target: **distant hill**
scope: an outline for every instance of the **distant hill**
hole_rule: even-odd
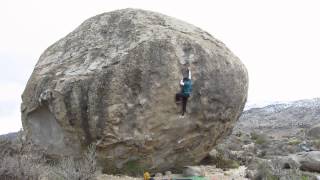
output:
[[[259,131],[270,132],[282,130],[289,135],[295,134],[302,129],[308,128],[316,124],[320,123],[320,98],[314,98],[316,99],[311,99],[282,103],[274,104],[259,108],[252,108],[244,111],[234,129],[237,130],[252,132],[250,131]]]
[[[19,132],[14,132],[12,133],[11,133],[0,135],[0,140],[3,139],[7,139],[12,141],[13,140],[17,137],[18,133]]]

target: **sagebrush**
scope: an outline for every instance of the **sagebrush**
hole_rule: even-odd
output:
[[[14,140],[4,139],[0,139],[0,179],[7,180],[29,180],[40,179],[43,177],[49,179],[74,180],[86,180],[93,179],[97,171],[96,156],[96,145],[90,145],[87,150],[81,158],[77,158],[69,156],[56,161],[56,163],[51,163],[47,160],[45,151],[32,143],[31,141],[27,141],[24,132],[20,131],[17,136]]]

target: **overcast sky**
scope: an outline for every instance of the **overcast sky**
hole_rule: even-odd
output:
[[[238,56],[247,67],[249,74],[249,103],[259,103],[267,101],[284,101],[320,97],[319,69],[320,53],[320,4],[318,0],[222,0],[218,1],[210,0],[197,0],[192,1],[184,0],[84,0],[0,0],[0,134],[19,130],[21,126],[20,119],[20,111],[21,95],[28,79],[41,53],[49,46],[72,31],[86,19],[97,14],[123,8],[138,8],[156,11],[186,21],[203,29],[222,41]]]

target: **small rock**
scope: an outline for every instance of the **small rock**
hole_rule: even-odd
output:
[[[161,177],[162,175],[162,173],[157,173],[156,172],[155,177]]]
[[[212,149],[209,153],[209,156],[212,158],[216,158],[217,157],[219,153],[216,149]]]
[[[171,171],[167,171],[166,170],[165,175],[168,176],[172,175],[172,172]]]
[[[256,170],[252,170],[246,169],[245,173],[246,173],[245,177],[249,179],[254,179],[255,176],[256,178],[257,171]]]
[[[203,173],[200,167],[192,166],[186,166],[185,168],[184,166],[183,172],[183,176],[187,177],[188,176],[202,176],[203,174]]]
[[[243,150],[253,152],[255,148],[255,143],[252,142],[252,143],[245,145],[242,146],[242,148]]]

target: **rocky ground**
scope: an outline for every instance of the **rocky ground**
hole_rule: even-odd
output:
[[[319,99],[300,101],[287,104],[272,105],[262,108],[256,108],[245,111],[236,125],[232,134],[212,150],[208,156],[201,163],[202,165],[194,167],[201,170],[200,174],[205,176],[209,179],[262,179],[267,177],[267,179],[300,179],[315,179],[320,177],[320,127],[319,122],[320,116]],[[11,140],[15,139],[11,136],[1,136],[0,151],[1,155],[6,154],[22,154],[29,149],[23,147],[18,144],[23,142],[23,138],[19,136],[20,141],[13,145]],[[142,178],[142,174],[138,177],[119,176],[113,175],[99,174],[96,179],[103,180],[133,180]],[[155,180],[178,177],[182,174],[172,174],[168,176],[168,173],[152,172],[157,174]],[[25,159],[21,158],[19,160],[25,163]],[[10,141],[4,141],[7,137],[9,137]],[[41,157],[36,154],[31,157]],[[0,162],[0,172],[2,167]],[[17,171],[16,167],[13,171]]]
[[[214,166],[198,166],[203,169],[204,175],[208,180],[229,180],[233,179],[238,180],[245,180],[246,170],[245,172],[246,168],[243,166],[238,167],[240,168],[234,169],[230,169],[226,171],[223,170]],[[99,175],[97,179],[100,180],[141,180],[141,177],[137,178],[126,176],[122,176],[104,175]],[[170,175],[160,175],[156,177],[155,176],[155,180],[159,180],[177,178],[181,178],[185,177],[180,174],[174,174]]]
[[[320,133],[319,129],[320,117],[320,99],[311,99],[309,100],[304,100],[287,103],[270,105],[262,108],[253,108],[244,112],[234,128],[233,133],[213,150],[209,159],[211,163],[215,161],[220,152],[222,157],[228,160],[232,160],[247,167],[247,176],[252,178],[258,175],[259,167],[266,166],[270,173],[278,177],[284,177],[286,173],[278,173],[274,171],[276,170],[284,172],[288,170],[287,174],[295,174],[291,171],[298,169],[299,171],[297,176],[304,176],[308,177],[319,176],[319,169],[312,166],[320,167]]]

